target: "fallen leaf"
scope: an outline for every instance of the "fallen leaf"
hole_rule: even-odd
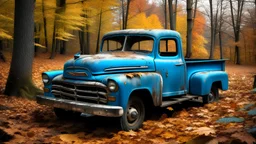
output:
[[[213,128],[205,127],[201,127],[193,131],[194,132],[200,135],[206,135],[207,136],[211,134],[215,134],[215,130]]]
[[[166,108],[170,111],[171,111],[175,110],[171,107],[168,107]]]
[[[61,134],[63,135],[59,135],[59,138],[64,142],[69,143],[73,143],[78,144],[82,143],[82,140],[78,138],[79,137],[75,134]]]
[[[129,131],[120,131],[118,134],[129,137],[130,136],[136,136],[137,134],[135,131],[131,130]]]
[[[165,130],[161,128],[156,128],[151,131],[151,135],[159,135]]]
[[[175,134],[168,131],[164,132],[162,135],[161,133],[161,137],[166,138],[164,139],[176,138],[177,136]]]

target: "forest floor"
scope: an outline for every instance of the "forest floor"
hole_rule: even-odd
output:
[[[8,97],[2,94],[4,90],[10,64],[10,55],[7,54],[7,63],[0,61],[0,143],[4,142],[9,143],[98,143],[138,143],[142,144],[159,143],[188,143],[192,144],[203,143],[209,143],[213,144],[222,143],[255,143],[256,119],[256,94],[251,93],[253,82],[253,77],[256,73],[256,66],[242,65],[238,66],[230,64],[227,65],[226,69],[229,75],[229,90],[224,92],[220,92],[220,100],[216,103],[204,105],[196,102],[188,102],[170,107],[166,109],[156,110],[153,114],[153,118],[144,122],[143,127],[137,131],[131,131],[127,132],[118,130],[118,119],[92,116],[88,117],[82,116],[78,119],[72,120],[60,120],[56,118],[51,107],[39,105],[34,101],[12,96]],[[58,56],[53,60],[47,59],[47,54],[43,54],[35,58],[33,66],[33,80],[38,87],[43,88],[41,80],[41,72],[56,69],[62,69],[64,62],[73,56]]]

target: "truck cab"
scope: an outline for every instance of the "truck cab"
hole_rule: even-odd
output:
[[[184,59],[182,48],[182,41],[179,33],[171,30],[131,30],[121,30],[110,32],[104,35],[102,39],[100,53],[93,55],[75,55],[74,58],[66,62],[63,70],[45,72],[42,74],[44,85],[44,95],[37,96],[37,102],[41,104],[53,106],[56,116],[60,118],[78,115],[82,113],[110,117],[119,117],[120,121],[120,125],[123,130],[135,130],[141,127],[147,113],[150,113],[151,107],[166,107],[176,103],[201,97],[204,103],[209,103],[218,100],[219,90],[228,90],[228,77],[225,71],[225,60],[202,60]]]

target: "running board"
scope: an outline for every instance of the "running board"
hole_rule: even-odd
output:
[[[178,97],[174,98],[170,98],[169,100],[165,101],[163,101],[161,107],[166,107],[171,105],[174,104],[180,103],[184,101],[191,100],[195,98],[198,98],[200,96],[190,95],[185,95],[180,97],[176,98]]]

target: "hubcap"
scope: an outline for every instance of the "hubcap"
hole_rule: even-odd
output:
[[[135,108],[131,107],[128,109],[127,115],[129,123],[130,122],[131,122],[135,121],[138,117],[138,112]]]

